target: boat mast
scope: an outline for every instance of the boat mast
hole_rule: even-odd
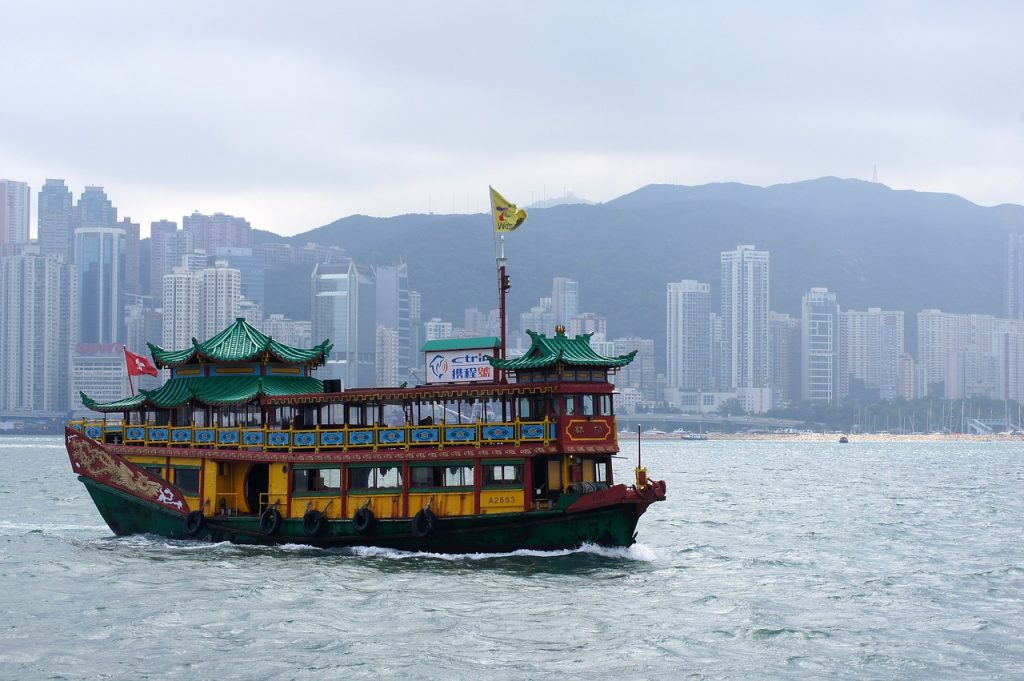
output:
[[[506,294],[510,287],[508,275],[506,273],[506,265],[507,261],[504,250],[504,234],[499,237],[500,245],[499,255],[496,259],[498,272],[499,306],[500,328],[500,346],[498,350],[498,359],[505,359],[506,355]],[[496,370],[494,378],[496,383],[500,382],[504,382],[504,374],[502,370]]]

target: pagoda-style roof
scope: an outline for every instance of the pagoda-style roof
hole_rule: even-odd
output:
[[[101,412],[122,412],[145,408],[170,408],[193,401],[212,406],[243,404],[263,396],[280,396],[300,394],[318,393],[323,391],[322,380],[303,376],[232,376],[228,377],[187,377],[172,378],[155,390],[140,390],[137,395],[112,402],[100,403],[88,397],[84,392],[80,393],[84,407]]]
[[[309,349],[294,348],[274,340],[246,322],[244,318],[238,317],[234,323],[206,341],[200,342],[193,337],[192,347],[178,350],[166,350],[151,343],[147,343],[157,368],[173,368],[202,361],[220,363],[228,362],[269,361],[291,364],[318,366],[324,363],[332,348],[332,343],[328,339]]]
[[[618,357],[605,357],[594,351],[589,344],[592,333],[578,335],[574,338],[567,337],[560,326],[553,337],[527,330],[532,340],[531,347],[524,355],[518,358],[504,360],[488,357],[489,362],[494,368],[509,371],[521,371],[554,367],[560,364],[567,367],[589,367],[613,369],[628,365],[636,356],[637,350]]]

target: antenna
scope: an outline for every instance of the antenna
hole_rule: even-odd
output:
[[[874,166],[873,164],[873,171],[872,182],[876,183],[878,182],[877,165],[876,163]]]

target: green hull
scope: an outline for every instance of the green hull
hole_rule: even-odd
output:
[[[576,497],[564,496],[558,509],[520,513],[439,518],[429,536],[421,538],[413,536],[411,519],[378,519],[369,534],[359,536],[350,520],[329,520],[319,535],[312,537],[304,533],[302,519],[284,519],[275,533],[270,535],[260,532],[260,518],[248,516],[209,517],[195,536],[188,536],[185,529],[185,516],[85,477],[80,476],[105,521],[116,535],[153,534],[166,537],[265,545],[284,544],[301,544],[325,548],[363,546],[391,548],[400,550],[448,553],[502,553],[521,549],[542,550],[571,549],[589,543],[612,547],[627,547],[633,544],[637,522],[648,504],[627,502],[576,512],[564,511]]]

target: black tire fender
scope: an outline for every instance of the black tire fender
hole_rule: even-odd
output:
[[[413,518],[411,524],[411,532],[413,536],[419,539],[424,539],[430,536],[434,530],[436,519],[436,515],[428,508],[424,508],[417,512]]]
[[[375,522],[375,518],[373,512],[368,508],[360,508],[353,514],[352,521],[353,528],[357,534],[365,536],[372,532]]]
[[[315,537],[322,534],[326,526],[326,515],[320,511],[311,509],[304,514],[303,519],[303,528],[304,534],[311,537]]]
[[[268,536],[276,534],[279,530],[282,522],[282,517],[280,512],[273,506],[264,511],[260,518],[260,529],[261,533]]]
[[[183,531],[186,537],[194,537],[198,536],[205,526],[206,519],[201,510],[196,510],[189,513],[183,522]]]

